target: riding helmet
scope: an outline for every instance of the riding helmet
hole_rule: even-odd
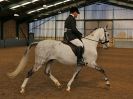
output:
[[[70,9],[70,13],[77,12],[79,15],[80,13],[77,7],[71,7]]]

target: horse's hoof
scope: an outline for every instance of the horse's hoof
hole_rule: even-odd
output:
[[[106,81],[106,85],[109,86],[110,86],[110,82],[108,81]]]
[[[69,87],[65,90],[68,92],[70,92],[70,87]]]
[[[58,82],[55,83],[58,88],[61,88],[61,84]]]
[[[108,81],[107,80],[106,85],[109,89],[110,87],[110,82]]]
[[[110,84],[106,84],[106,86],[110,87]]]
[[[106,81],[108,81],[108,78],[106,77],[103,79]]]
[[[60,85],[56,86],[59,88],[62,88],[62,86]]]
[[[21,89],[20,93],[23,94],[24,94],[25,90],[23,89]]]

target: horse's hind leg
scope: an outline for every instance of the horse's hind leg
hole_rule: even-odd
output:
[[[32,69],[29,70],[26,77],[23,82],[21,86],[21,90],[20,93],[24,93],[25,92],[25,88],[29,79],[33,74],[35,72],[39,70],[40,67],[41,69],[42,65],[39,65],[35,64]]]
[[[57,86],[60,87],[61,85],[57,79],[51,74],[51,69],[50,71],[51,67],[51,66],[53,62],[53,60],[51,60],[47,62],[46,65],[45,69],[45,73]]]
[[[95,65],[95,69],[100,72],[104,75],[104,79],[105,79],[107,87],[108,86],[110,86],[110,82],[108,77],[103,68],[97,65]]]

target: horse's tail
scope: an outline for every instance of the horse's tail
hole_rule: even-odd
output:
[[[38,42],[34,42],[30,44],[27,48],[19,64],[15,70],[13,72],[9,73],[8,74],[9,77],[12,78],[16,77],[24,68],[26,65],[28,58],[31,47],[38,44]]]

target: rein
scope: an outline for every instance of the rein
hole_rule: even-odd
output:
[[[103,42],[94,40],[93,39],[85,38],[85,39],[97,42],[103,44],[110,42],[108,41]]]
[[[100,41],[92,40],[94,39],[85,38],[85,39],[97,42],[101,42]]]

